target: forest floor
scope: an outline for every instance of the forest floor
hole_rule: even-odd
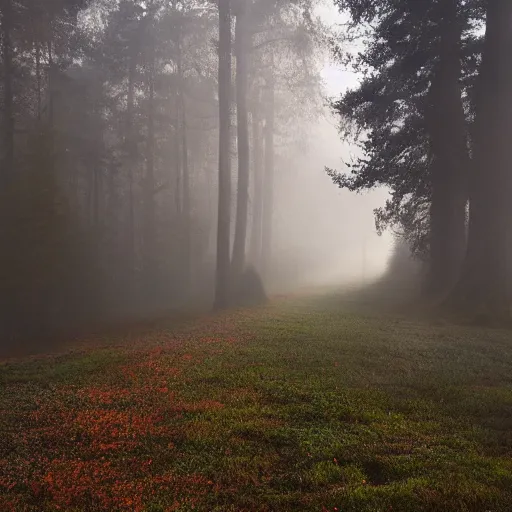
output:
[[[406,512],[429,511],[511,511],[512,503],[512,332],[379,313],[333,293],[322,296],[297,296],[274,300],[267,306],[205,317],[174,329],[163,327],[123,338],[94,341],[59,354],[4,361],[0,365],[0,511],[301,511]]]

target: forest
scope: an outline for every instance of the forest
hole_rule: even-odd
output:
[[[215,297],[216,308],[229,305],[228,288],[242,300],[247,286],[263,289],[255,273],[271,276],[274,172],[297,137],[303,120],[314,115],[322,101],[318,66],[315,57],[321,33],[306,4],[283,2],[257,2],[249,12],[207,2],[53,0],[46,2],[15,0],[3,3],[2,12],[2,241],[2,337],[15,340],[34,335],[66,333],[99,322],[145,316],[200,297]],[[247,262],[254,268],[243,280]]]
[[[0,512],[192,512],[510,512],[512,505],[512,61],[512,1],[497,0],[0,0]]]

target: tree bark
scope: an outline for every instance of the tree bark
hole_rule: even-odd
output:
[[[41,50],[40,43],[41,42],[37,41],[35,50],[36,68],[36,76],[37,98],[37,118],[39,122],[41,120],[42,110],[42,86],[41,81],[42,83],[41,76]]]
[[[179,111],[179,124],[181,148],[182,194],[182,209],[180,219],[182,237],[181,241],[182,247],[183,279],[183,286],[186,291],[190,288],[191,274],[191,210],[190,187],[189,162],[187,132],[186,109],[184,87],[184,81],[182,60],[181,39],[181,35],[178,44],[178,57],[177,61],[178,65],[179,95],[179,103],[178,107]]]
[[[247,91],[248,81],[248,51],[250,43],[250,36],[247,21],[247,9],[245,1],[241,1],[238,6],[236,18],[235,39],[236,73],[237,130],[238,160],[238,179],[237,202],[235,233],[232,264],[233,278],[238,279],[243,272],[245,264],[247,239],[248,204],[249,196],[250,158],[248,123]]]
[[[14,170],[14,130],[15,126],[14,115],[13,82],[12,29],[12,4],[11,0],[5,0],[2,9],[2,45],[3,63],[4,113],[4,161],[3,180],[6,181],[10,178]]]
[[[262,241],[262,271],[268,280],[271,268],[273,220],[274,200],[274,150],[275,110],[275,85],[272,75],[268,80],[266,86],[267,97],[266,106],[265,145],[265,168],[263,198],[263,218]]]
[[[456,284],[464,257],[466,233],[467,175],[469,171],[470,162],[460,82],[461,70],[461,42],[462,26],[458,16],[459,0],[441,0],[439,14],[441,22],[441,31],[439,60],[435,70],[430,89],[427,116],[432,155],[431,177],[432,185],[430,239],[430,271],[426,288],[427,294],[436,297],[449,291]]]
[[[250,252],[252,262],[261,272],[262,240],[262,225],[263,203],[263,188],[264,184],[263,167],[263,142],[261,120],[258,110],[260,108],[259,99],[259,94],[257,94],[257,102],[252,114],[253,153],[254,194],[252,204],[253,209]]]
[[[50,130],[52,131],[51,138],[53,143],[54,116],[54,98],[55,100],[54,81],[55,73],[56,71],[54,67],[53,56],[53,48],[52,39],[50,38],[47,43],[48,61],[48,93],[49,97],[48,104],[48,118]]]
[[[231,178],[230,110],[231,86],[231,23],[230,0],[219,0],[219,67],[218,76],[219,98],[219,174],[218,207],[217,256],[215,307],[219,309],[225,308],[229,305],[230,285],[230,232]]]
[[[134,195],[134,168],[137,150],[134,135],[134,110],[135,88],[135,77],[137,65],[137,52],[132,47],[130,58],[128,73],[127,115],[126,126],[125,146],[127,175],[128,181],[128,259],[129,273],[132,280],[135,278],[135,204]]]
[[[477,92],[474,150],[474,160],[470,180],[470,214],[468,248],[463,275],[454,292],[453,299],[469,311],[479,310],[494,315],[510,315],[510,263],[511,209],[509,205],[511,195],[512,141],[512,61],[509,54],[512,49],[512,3],[508,0],[488,0],[487,5],[487,18],[485,40]]]
[[[90,225],[93,229],[96,236],[98,235],[100,223],[100,200],[101,174],[100,170],[101,166],[101,158],[98,154],[99,148],[103,146],[103,134],[101,130],[97,128],[94,135],[94,145],[95,151],[90,168],[88,169],[89,179],[88,187],[89,211],[88,210]],[[95,98],[92,110],[94,117],[99,116],[97,104]]]
[[[155,196],[154,198],[155,187],[154,170],[155,164],[154,160],[155,154],[155,87],[154,82],[155,68],[154,42],[151,42],[149,52],[150,53],[147,74],[148,99],[147,126],[146,173],[144,183],[144,246],[145,256],[144,260],[146,277],[147,283],[151,289],[155,283],[155,279],[157,275],[156,240]]]

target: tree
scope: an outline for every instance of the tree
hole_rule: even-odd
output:
[[[262,237],[264,178],[263,171],[264,145],[262,129],[263,121],[260,113],[261,95],[261,88],[258,84],[254,93],[255,98],[252,107],[251,117],[252,135],[252,155],[254,191],[252,201],[252,219],[250,249],[251,262],[256,268],[260,268],[261,264],[262,248]]]
[[[12,5],[11,0],[6,0],[2,5],[1,13],[2,35],[3,76],[3,87],[4,99],[3,110],[4,124],[3,128],[4,134],[4,151],[2,181],[5,184],[13,171],[14,161],[14,127],[15,129],[13,106],[13,69],[12,40],[13,20]]]
[[[435,15],[440,21],[438,50],[439,58],[434,68],[429,90],[425,116],[427,132],[430,140],[431,162],[431,188],[429,257],[430,269],[427,286],[427,291],[434,295],[450,290],[458,279],[466,245],[467,174],[470,166],[465,116],[460,85],[461,69],[461,37],[463,25],[459,15],[459,0],[446,0],[438,3]]]
[[[272,245],[272,230],[274,206],[274,155],[275,109],[275,87],[273,63],[273,58],[265,81],[266,105],[265,111],[264,149],[264,178],[263,201],[262,242],[262,266],[264,274],[268,276],[270,270]]]
[[[316,104],[320,87],[318,80],[320,72],[316,66],[317,51],[323,49],[318,37],[325,29],[317,19],[313,19],[311,12],[314,2],[259,2],[254,4],[251,14],[253,41],[251,55],[253,91],[252,96],[261,100],[261,108],[253,105],[254,155],[254,179],[252,247],[254,262],[259,266],[259,270],[269,279],[273,266],[272,249],[274,244],[273,233],[275,198],[276,143],[283,138],[280,133],[291,127],[284,125],[291,119],[291,125],[295,124],[309,107]],[[288,104],[289,98],[293,98],[291,109]]]
[[[340,186],[355,190],[382,185],[390,186],[392,198],[383,209],[378,210],[376,218],[379,230],[388,226],[399,226],[401,232],[411,243],[416,254],[423,255],[430,265],[426,290],[435,295],[445,292],[457,281],[464,250],[467,191],[467,170],[469,166],[469,133],[474,111],[473,92],[481,42],[473,27],[481,15],[481,2],[379,2],[371,4],[356,0],[339,2],[340,7],[350,13],[356,26],[376,21],[375,30],[369,33],[370,42],[364,52],[356,59],[355,69],[366,74],[360,87],[348,93],[334,105],[335,110],[346,120],[356,126],[355,134],[364,153],[351,167],[352,173],[348,177],[331,171],[334,181]]]
[[[474,156],[470,182],[470,213],[468,249],[463,275],[451,298],[466,309],[484,308],[494,313],[510,315],[510,235],[512,231],[510,209],[512,150],[510,143],[512,132],[512,64],[509,58],[509,53],[512,46],[512,4],[504,0],[486,1],[486,32],[480,72],[478,78],[474,135]]]
[[[247,236],[250,167],[248,109],[247,100],[248,78],[248,61],[251,42],[251,29],[247,21],[249,16],[247,3],[243,0],[236,5],[235,45],[234,50],[236,61],[236,100],[237,122],[238,168],[238,184],[235,232],[232,263],[233,269],[233,276],[235,280],[242,275],[245,263]]]
[[[219,167],[218,212],[217,255],[216,286],[215,307],[219,309],[227,307],[229,303],[230,281],[230,214],[231,192],[231,156],[230,133],[231,124],[230,113],[231,89],[231,11],[230,0],[219,0],[219,66],[218,70],[219,122]]]

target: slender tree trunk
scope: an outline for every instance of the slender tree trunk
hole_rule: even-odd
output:
[[[53,58],[53,47],[51,38],[47,42],[48,60],[48,90],[49,98],[48,117],[50,129],[53,133],[54,123],[54,76],[55,72]],[[53,141],[53,134],[52,139]]]
[[[215,304],[216,309],[225,308],[229,305],[230,279],[230,221],[231,199],[231,149],[230,138],[231,62],[231,23],[230,0],[219,0],[219,69],[218,73],[219,95],[219,176],[218,201],[217,258]]]
[[[263,218],[262,241],[262,270],[268,280],[271,268],[272,248],[273,215],[274,207],[274,136],[275,124],[275,87],[273,77],[267,83],[266,121],[265,128],[265,168],[263,198]]]
[[[94,229],[97,234],[99,229],[100,219],[100,177],[99,162],[95,162],[93,169],[93,189],[92,212],[92,220]]]
[[[239,3],[236,19],[235,38],[236,73],[237,130],[238,160],[238,179],[237,202],[235,234],[233,251],[232,270],[234,280],[238,279],[244,270],[246,254],[248,211],[250,167],[250,155],[248,125],[247,91],[248,83],[248,51],[250,44],[250,36],[247,21],[247,4],[243,1]]]
[[[510,237],[512,233],[510,199],[512,191],[511,182],[512,156],[512,66],[510,55],[512,48],[512,2],[508,0],[488,0],[487,5],[487,15],[486,32],[477,92],[477,98],[474,145],[474,164],[472,169],[470,187],[470,215],[468,248],[464,270],[461,280],[455,290],[453,298],[469,310],[482,309],[492,314],[509,315],[510,287]]]
[[[135,161],[137,157],[137,151],[134,136],[134,109],[135,87],[135,78],[137,62],[137,55],[133,47],[130,59],[128,74],[127,115],[126,132],[125,142],[126,146],[125,151],[127,159],[126,165],[128,182],[128,262],[130,275],[134,285],[135,273],[135,212],[134,189],[134,175]]]
[[[155,149],[155,98],[154,75],[154,50],[152,47],[147,78],[148,94],[147,129],[146,168],[146,174],[144,182],[144,201],[145,205],[144,220],[144,234],[145,266],[147,284],[152,287],[154,283],[154,279],[157,274],[156,269],[157,262],[155,257],[156,253],[156,240],[155,195],[154,163]]]
[[[186,118],[185,105],[183,104],[181,109],[182,119],[182,142],[181,146],[182,150],[183,190],[183,211],[182,216],[183,242],[183,259],[184,267],[183,271],[184,279],[184,289],[188,290],[190,286],[191,276],[191,259],[192,255],[191,246],[191,209],[190,186],[190,174],[188,148],[188,143],[186,129]]]
[[[180,223],[183,215],[183,176],[182,153],[182,149],[181,132],[179,119],[180,117],[179,94],[176,95],[176,114],[178,117],[176,128],[174,143],[174,150],[175,176],[176,180],[175,189],[175,196],[176,216]]]
[[[462,28],[458,15],[459,0],[441,0],[439,14],[441,21],[441,33],[439,62],[435,70],[429,93],[430,103],[427,115],[433,160],[431,168],[432,190],[431,213],[430,262],[430,273],[426,291],[429,295],[438,296],[449,291],[458,280],[463,259],[466,241],[467,176],[470,164],[460,81],[461,71],[461,40]]]
[[[100,207],[100,157],[95,154],[91,167],[88,171],[88,218],[91,226],[96,234],[98,233],[100,218],[99,205]],[[97,130],[95,134],[95,147],[100,148],[102,141],[102,134],[100,130]],[[92,113],[92,117],[95,118],[99,115],[95,104]]]
[[[12,33],[12,5],[11,0],[5,0],[2,7],[2,46],[3,62],[4,114],[4,161],[3,180],[8,180],[14,171],[14,133],[15,123],[14,119],[13,80]]]
[[[181,222],[182,238],[181,236],[183,268],[183,286],[186,291],[190,288],[191,273],[191,213],[190,190],[189,162],[187,132],[186,109],[184,89],[184,79],[182,65],[182,59],[181,40],[178,41],[178,55],[179,105],[179,124],[181,148],[182,193],[182,210],[180,218]]]
[[[253,208],[252,221],[251,246],[250,251],[253,264],[261,271],[262,239],[262,225],[263,203],[263,189],[264,185],[263,174],[263,143],[261,121],[258,111],[259,105],[258,101],[252,114],[253,146],[253,155],[254,195],[252,203]],[[259,99],[259,93],[256,97]]]
[[[41,67],[41,48],[40,43],[41,42],[37,41],[35,50],[36,68],[36,76],[37,98],[37,118],[39,122],[41,120],[42,108],[42,90]]]

